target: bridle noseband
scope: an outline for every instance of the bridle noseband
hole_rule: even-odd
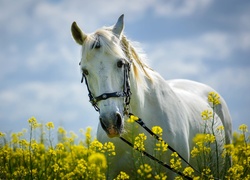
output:
[[[104,93],[96,97],[94,97],[94,96],[89,87],[89,86],[86,75],[83,72],[81,82],[82,84],[85,78],[85,83],[87,87],[88,92],[89,100],[92,105],[97,112],[100,112],[100,108],[98,107],[97,103],[102,100],[106,100],[112,97],[124,97],[124,114],[128,114],[128,106],[129,106],[132,93],[131,94],[130,85],[129,76],[130,68],[132,61],[127,62],[125,59],[126,64],[125,62],[124,67],[124,78],[123,87],[123,91],[117,92],[108,93]]]

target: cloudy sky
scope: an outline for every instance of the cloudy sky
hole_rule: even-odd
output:
[[[62,125],[67,130],[77,132],[81,128],[88,126],[96,127],[98,122],[98,115],[88,102],[86,87],[80,83],[81,76],[78,65],[80,58],[80,47],[71,39],[70,28],[72,22],[76,21],[86,33],[90,33],[103,26],[113,25],[121,14],[125,14],[125,33],[130,39],[140,42],[142,47],[148,56],[150,66],[167,79],[183,78],[198,81],[214,87],[227,101],[233,121],[233,129],[236,130],[239,125],[244,123],[250,126],[250,119],[248,114],[250,109],[250,11],[250,0],[222,0],[218,1],[212,0],[126,0],[111,0],[107,1],[99,0],[74,0],[70,1],[64,0],[24,0],[20,1],[8,0],[0,0],[0,131],[8,133],[20,131],[28,127],[27,121],[31,116],[35,116],[39,122],[45,122],[53,121],[57,127]]]

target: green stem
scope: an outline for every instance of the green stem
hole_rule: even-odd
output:
[[[33,179],[32,171],[33,167],[32,160],[32,151],[31,150],[32,146],[31,148],[32,142],[32,129],[33,131],[32,125],[34,124],[31,124],[30,135],[29,149],[29,153],[30,167],[30,178]]]
[[[212,108],[213,110],[212,126],[212,133],[215,137],[215,146],[216,150],[215,148],[216,152],[216,177],[219,178],[219,171],[220,173],[219,166],[219,159],[218,150],[218,146],[216,136],[214,130],[215,116],[215,106],[214,103]]]

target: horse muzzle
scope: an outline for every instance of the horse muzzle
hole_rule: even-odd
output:
[[[109,138],[118,137],[119,137],[123,129],[123,125],[122,118],[121,114],[118,112],[114,112],[116,113],[106,114],[101,114],[99,118],[100,120],[101,125],[103,129],[107,134]]]

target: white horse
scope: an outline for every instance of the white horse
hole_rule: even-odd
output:
[[[111,164],[112,176],[115,177],[121,170],[129,174],[133,171],[131,150],[129,146],[120,140],[119,135],[128,138],[131,134],[126,119],[126,107],[128,107],[130,112],[143,119],[147,126],[150,127],[158,125],[163,128],[163,139],[188,161],[192,164],[195,164],[190,157],[190,152],[194,146],[193,137],[198,133],[203,133],[204,129],[203,121],[201,118],[201,112],[207,109],[211,109],[211,105],[207,100],[208,93],[215,90],[208,86],[200,83],[188,80],[165,80],[156,72],[146,65],[145,60],[145,56],[134,47],[131,42],[127,40],[123,33],[124,25],[124,16],[122,15],[114,26],[102,28],[91,34],[86,34],[73,22],[71,29],[74,40],[82,47],[82,56],[80,65],[83,75],[86,79],[91,101],[100,114],[100,121],[97,133],[97,138],[102,142],[112,141],[115,145],[117,153]],[[217,141],[220,143],[219,148],[223,147],[224,143],[231,143],[231,120],[228,108],[222,97],[220,98],[221,103],[216,109],[216,114],[214,128],[223,125],[225,130],[223,134],[217,135]],[[153,139],[146,144],[146,151],[153,152],[153,147],[152,143],[156,142]],[[136,128],[137,134],[143,132],[147,135],[142,128]],[[170,171],[168,177],[173,175]],[[133,95],[130,94],[130,89]]]

